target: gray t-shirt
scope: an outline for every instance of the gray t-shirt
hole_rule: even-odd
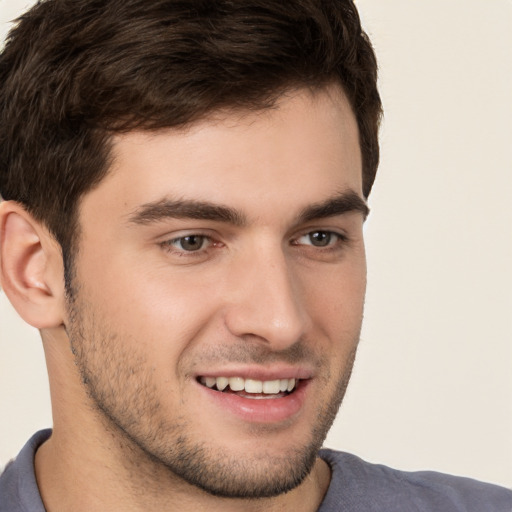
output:
[[[408,472],[400,471],[379,464],[371,464],[351,454],[329,450],[322,450],[319,455],[331,465],[332,473],[331,484],[318,512],[512,512],[512,491],[502,487],[465,478],[429,471]]]
[[[394,470],[385,466],[368,463],[353,455],[331,450],[321,450],[320,455],[330,466],[332,470],[331,484],[318,512],[512,512],[512,491],[501,487],[472,480],[433,472],[406,472]],[[43,430],[34,435],[25,446],[15,460],[8,464],[4,472],[0,477],[0,512],[45,512],[36,481],[34,470],[34,455],[36,450],[51,434],[51,430]]]

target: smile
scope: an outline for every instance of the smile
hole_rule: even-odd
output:
[[[224,392],[232,392],[237,394],[246,398],[260,399],[279,398],[286,396],[295,390],[300,380],[294,378],[269,380],[265,381],[250,379],[245,379],[241,377],[201,377],[197,380],[203,385],[214,390]]]

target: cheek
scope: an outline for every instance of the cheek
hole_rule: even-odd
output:
[[[210,320],[215,310],[217,301],[213,293],[212,283],[205,279],[195,279],[192,273],[171,273],[168,267],[158,268],[151,266],[140,260],[130,260],[128,256],[119,254],[107,261],[98,250],[98,254],[90,255],[83,254],[77,269],[77,282],[82,283],[80,294],[101,318],[105,328],[114,333],[131,345],[132,349],[146,354],[149,364],[158,368],[163,362],[167,370],[193,342],[197,335]]]
[[[304,279],[302,287],[304,296],[307,301],[307,308],[313,319],[327,331],[330,336],[336,336],[336,333],[359,331],[362,319],[366,286],[366,265],[363,257],[353,262],[348,262],[344,265],[334,266],[320,274],[312,275]]]

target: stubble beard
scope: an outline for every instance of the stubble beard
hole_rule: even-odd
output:
[[[156,384],[152,382],[145,354],[127,352],[124,341],[86,304],[74,294],[69,294],[69,317],[68,333],[76,364],[92,406],[99,415],[105,429],[117,438],[122,449],[125,465],[135,469],[139,487],[145,482],[149,485],[156,475],[167,475],[171,484],[178,479],[215,496],[230,498],[258,499],[278,496],[299,486],[311,471],[320,449],[341,405],[350,377],[355,358],[357,342],[352,342],[354,348],[347,359],[345,366],[331,395],[318,410],[318,423],[313,427],[305,443],[277,456],[262,449],[258,456],[244,457],[243,453],[231,456],[220,448],[207,444],[208,432],[205,430],[205,439],[199,441],[190,437],[187,419],[177,417],[172,420],[161,414],[160,400]]]

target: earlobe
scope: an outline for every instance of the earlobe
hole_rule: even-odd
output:
[[[0,284],[13,306],[27,323],[39,329],[55,327],[63,323],[62,309],[64,294],[64,288],[62,274],[62,259],[59,246],[41,223],[37,221],[18,203],[11,201],[0,203]]]

